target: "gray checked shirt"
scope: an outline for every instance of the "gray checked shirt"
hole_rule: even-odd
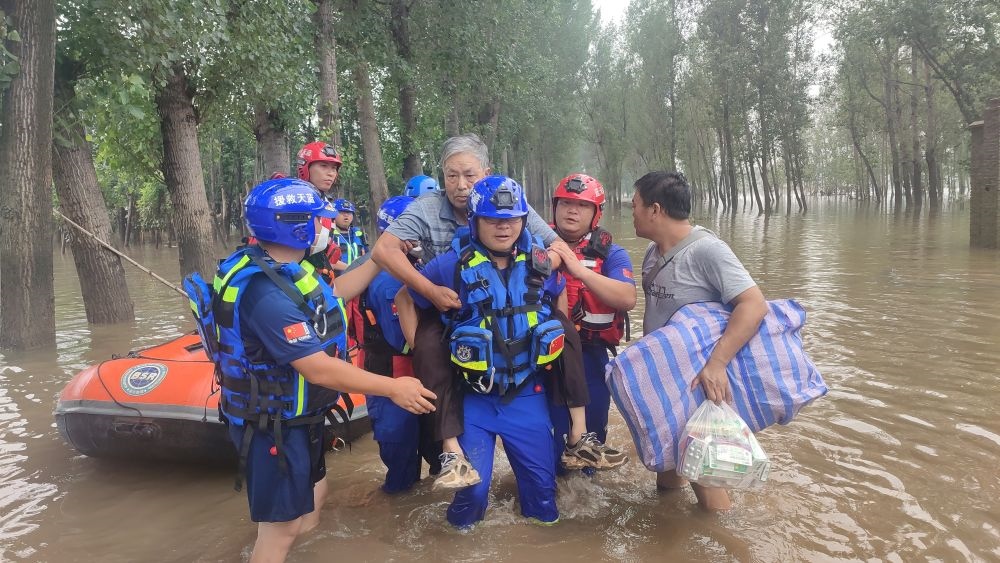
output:
[[[403,212],[388,228],[386,232],[390,233],[402,240],[418,240],[423,248],[423,259],[425,264],[438,255],[446,252],[451,246],[456,229],[460,226],[449,201],[442,190],[422,195]],[[557,239],[557,235],[541,217],[529,206],[527,228],[533,235],[538,236],[548,245]]]

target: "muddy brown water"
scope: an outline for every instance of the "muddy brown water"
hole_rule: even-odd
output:
[[[956,204],[937,214],[894,214],[857,207],[851,202],[817,201],[807,215],[763,217],[702,212],[696,219],[727,239],[769,297],[793,297],[809,311],[804,342],[832,390],[787,427],[768,428],[759,438],[775,464],[765,490],[735,493],[736,508],[724,516],[701,513],[691,492],[658,494],[651,473],[634,461],[622,471],[562,480],[559,486],[560,525],[550,528],[536,527],[519,518],[510,468],[501,463],[487,520],[469,534],[452,530],[443,519],[449,495],[431,492],[427,478],[408,495],[389,497],[377,491],[383,470],[369,435],[357,441],[352,450],[328,456],[331,491],[319,528],[295,544],[290,562],[352,561],[629,561],[1000,560],[1000,478],[996,472],[1000,451],[997,378],[1000,373],[1000,252],[968,248],[968,210]],[[61,439],[52,415],[57,393],[76,372],[111,355],[160,342],[193,328],[184,301],[139,271],[128,271],[137,320],[128,326],[94,327],[87,325],[71,256],[56,256],[57,348],[0,358],[0,561],[245,561],[255,534],[242,493],[233,492],[231,471],[169,464],[134,464],[93,459],[77,454]],[[130,248],[136,259],[171,279],[178,278],[175,249]],[[605,221],[638,263],[646,243],[634,237],[628,213]],[[610,441],[633,451],[628,431],[617,412],[612,413]],[[641,301],[633,318],[634,331],[640,331]]]

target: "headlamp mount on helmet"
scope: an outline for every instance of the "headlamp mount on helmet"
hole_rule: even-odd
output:
[[[517,202],[517,198],[511,188],[504,183],[491,197],[491,203],[499,210],[511,210],[515,209]]]
[[[577,194],[581,193],[587,188],[583,181],[580,177],[576,177],[571,179],[566,183],[565,187],[566,191]]]
[[[335,157],[339,156],[335,148],[331,145],[328,144],[323,146],[322,151],[322,155],[329,157]]]

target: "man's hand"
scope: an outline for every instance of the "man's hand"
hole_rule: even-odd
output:
[[[396,405],[414,414],[423,414],[435,411],[434,405],[429,401],[437,398],[435,394],[424,387],[418,379],[411,377],[401,377],[393,380],[393,389],[389,397]]]
[[[558,255],[562,262],[562,269],[567,273],[577,279],[581,279],[586,273],[587,269],[579,260],[574,252],[564,243],[559,245],[554,244],[550,247],[549,251]]]
[[[435,285],[430,294],[425,296],[439,311],[444,312],[453,309],[459,309],[462,305],[456,292],[449,288],[444,286]]]
[[[559,269],[562,264],[562,259],[561,255],[556,249],[564,249],[572,254],[572,251],[566,243],[561,239],[557,239],[550,244],[547,250],[552,264],[552,269],[555,270]]]
[[[693,390],[701,383],[708,399],[718,405],[723,402],[732,403],[732,394],[726,371],[726,366],[719,361],[710,358],[696,378],[692,381],[691,388]]]

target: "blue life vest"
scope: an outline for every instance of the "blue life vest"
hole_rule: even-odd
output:
[[[401,287],[403,283],[394,278],[390,273],[383,271],[378,274],[360,297],[359,306],[363,319],[363,341],[366,351],[387,352],[391,355],[408,354],[409,348],[403,335],[393,298]]]
[[[488,256],[488,251],[477,242],[457,237],[452,245],[460,257],[456,266],[456,284],[463,307],[444,321],[449,327],[451,359],[457,370],[474,391],[482,393],[497,392],[506,397],[513,396],[536,373],[547,368],[561,355],[565,336],[562,323],[551,319],[553,303],[543,290],[544,283],[551,273],[551,263],[541,240],[523,233],[506,272],[499,272]]]
[[[342,252],[341,259],[345,264],[350,265],[354,260],[367,253],[368,247],[366,238],[362,230],[356,226],[351,225],[345,234],[336,229],[337,243],[340,247]]]
[[[261,350],[252,358],[245,349],[240,320],[240,302],[251,279],[258,275],[268,275],[308,317],[327,354],[346,360],[346,317],[331,288],[318,277],[313,266],[308,262],[277,265],[254,247],[237,251],[221,263],[210,289],[197,273],[184,280],[206,350],[217,367],[217,376],[222,389],[220,408],[230,423],[238,425],[250,424],[264,428],[275,421],[290,421],[324,415],[336,402],[339,394],[324,387],[312,385],[289,365],[278,365]]]

